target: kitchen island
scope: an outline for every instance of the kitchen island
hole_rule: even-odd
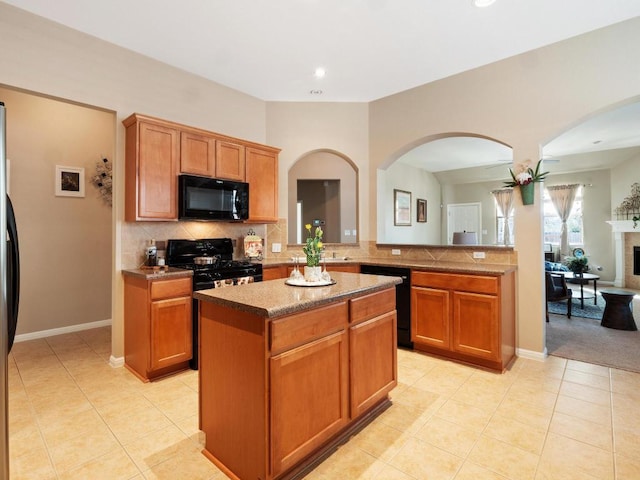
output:
[[[286,285],[282,279],[227,288],[198,291],[193,296],[200,301],[200,362],[199,406],[200,428],[206,435],[204,454],[231,478],[243,480],[301,478],[355,432],[363,427],[390,405],[388,394],[397,384],[395,287],[400,278],[334,272],[335,284],[321,287],[299,287]]]

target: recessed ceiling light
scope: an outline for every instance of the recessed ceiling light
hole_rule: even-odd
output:
[[[315,90],[310,90],[310,92],[309,93],[313,95],[320,95],[324,92],[321,90],[313,89]]]
[[[602,140],[597,140],[592,142],[594,143],[592,144],[598,144],[602,142]]]
[[[326,74],[325,68],[319,67],[315,69],[314,76],[317,78],[323,78]]]
[[[473,4],[477,7],[483,8],[481,7],[487,7],[491,5],[496,1],[494,0],[473,0]]]

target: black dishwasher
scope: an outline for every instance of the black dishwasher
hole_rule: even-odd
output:
[[[409,268],[396,267],[379,265],[369,265],[363,264],[360,268],[361,274],[372,274],[386,276],[402,277],[402,283],[396,286],[397,333],[397,337],[398,345],[410,348],[414,348],[411,339],[411,310],[410,306],[411,302],[411,272]]]

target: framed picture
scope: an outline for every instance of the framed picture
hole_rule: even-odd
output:
[[[62,166],[56,165],[55,188],[55,195],[58,196],[85,197],[85,189],[84,168]]]
[[[425,199],[417,199],[417,222],[421,222],[422,223],[427,222],[427,200]]]
[[[394,225],[399,226],[411,226],[411,194],[410,192],[394,189]]]

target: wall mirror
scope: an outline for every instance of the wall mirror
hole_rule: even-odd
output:
[[[353,244],[358,242],[358,171],[354,164],[346,157],[336,152],[327,150],[317,150],[304,155],[290,168],[288,176],[288,244],[303,244],[307,237],[306,224],[311,224],[315,231],[315,226],[321,226],[324,232],[324,242],[330,244]]]

